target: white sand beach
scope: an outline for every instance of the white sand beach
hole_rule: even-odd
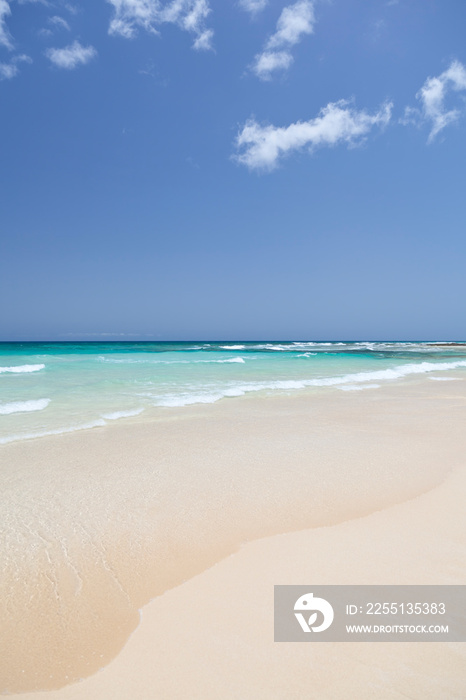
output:
[[[273,584],[464,584],[466,580],[466,534],[464,504],[466,481],[466,383],[418,380],[370,391],[242,399],[154,415],[149,422],[109,427],[4,446],[6,566],[0,677],[4,691],[42,700],[211,699],[271,700],[313,698],[336,700],[402,698],[442,700],[466,697],[466,645],[449,643],[279,644],[273,642]]]

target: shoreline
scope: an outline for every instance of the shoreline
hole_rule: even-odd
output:
[[[369,391],[314,396],[272,397],[241,397],[241,413],[233,402],[183,409],[183,417],[161,422],[132,423],[2,446],[8,460],[6,483],[13,496],[7,511],[10,536],[7,558],[11,566],[6,582],[13,595],[8,598],[10,629],[7,647],[2,652],[3,675],[10,674],[10,692],[58,687],[96,671],[110,662],[118,664],[120,648],[139,634],[139,609],[157,596],[187,586],[223,566],[235,550],[238,558],[257,541],[300,530],[314,533],[370,517],[439,487],[462,462],[466,440],[461,433],[466,405],[464,382],[415,382]],[[32,641],[32,662],[26,674],[22,673],[21,640],[27,637]],[[40,656],[39,641],[45,637],[55,641],[56,649]],[[25,617],[31,591],[37,598]],[[75,686],[47,693],[52,697]],[[15,496],[23,500],[15,512]]]
[[[250,543],[206,571],[151,601],[141,612],[141,620],[119,656],[93,676],[59,690],[21,695],[26,700],[126,700],[130,697],[141,700],[189,698],[193,700],[283,700],[300,700],[307,695],[325,700],[395,700],[405,696],[418,700],[456,700],[464,696],[466,685],[466,643],[380,643],[277,644],[273,643],[273,587],[274,583],[365,584],[465,584],[466,535],[457,527],[464,522],[462,495],[466,487],[466,469],[460,468],[450,474],[442,484],[411,500],[339,525],[268,537]]]
[[[464,381],[466,377],[463,367],[444,370],[443,363],[439,363],[440,376],[435,374],[436,370],[432,369],[427,372],[401,374],[397,379],[374,379],[362,381],[358,378],[355,383],[348,381],[333,384],[334,377],[330,377],[330,384],[304,384],[299,388],[256,389],[233,395],[226,394],[211,401],[199,401],[185,404],[163,405],[154,405],[127,411],[117,411],[113,413],[84,418],[85,422],[74,426],[65,426],[35,433],[14,435],[0,438],[0,450],[3,446],[63,436],[76,433],[83,434],[103,428],[121,427],[132,425],[142,425],[188,418],[209,407],[227,402],[234,402],[239,407],[243,401],[269,401],[285,399],[293,400],[297,399],[318,400],[324,396],[341,396],[342,392],[360,392],[391,389],[396,390],[409,389],[410,386],[424,386],[426,381]],[[381,380],[381,384],[374,383]]]

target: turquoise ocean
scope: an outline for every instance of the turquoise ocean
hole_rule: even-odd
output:
[[[375,391],[384,385],[419,379],[448,380],[466,378],[466,345],[425,342],[236,342],[160,342],[0,343],[0,444],[42,436],[90,428],[127,420],[144,420],[155,407],[168,412],[187,406],[229,400],[245,395],[268,396],[280,394],[294,395],[303,391]]]

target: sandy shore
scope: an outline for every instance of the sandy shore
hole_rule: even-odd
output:
[[[3,627],[0,674],[5,690],[26,692],[23,698],[110,698],[289,699],[314,698],[466,698],[466,644],[273,644],[273,585],[277,583],[466,583],[466,534],[464,508],[466,477],[466,383],[424,380],[372,391],[330,392],[264,400],[247,398],[155,416],[145,424],[134,423],[3,447],[5,507],[2,526],[6,531]]]

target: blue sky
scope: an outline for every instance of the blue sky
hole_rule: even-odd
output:
[[[0,0],[0,270],[1,308],[0,339],[281,339],[465,339],[466,257],[465,217],[466,107],[466,5],[463,0],[170,0],[35,0]]]

